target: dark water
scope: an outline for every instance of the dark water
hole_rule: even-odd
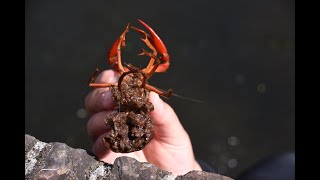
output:
[[[29,0],[26,4],[25,22],[26,105],[26,132],[44,141],[59,141],[78,148],[90,149],[91,143],[86,134],[86,123],[88,118],[84,111],[84,98],[91,89],[87,85],[87,81],[97,65],[101,69],[109,68],[106,56],[108,50],[114,41],[122,32],[128,21],[137,26],[136,18],[140,18],[152,26],[166,44],[171,58],[171,67],[167,72],[153,76],[150,83],[162,89],[172,88],[181,95],[206,101],[202,104],[174,97],[166,100],[175,110],[192,140],[196,156],[214,165],[220,173],[235,177],[247,168],[266,156],[276,153],[295,149],[295,18],[294,1],[272,0],[211,1],[207,0],[189,1],[99,1],[71,0],[67,1]],[[124,61],[144,66],[145,62],[135,55],[139,52],[142,44],[137,42],[138,37],[129,32],[127,48],[124,52]]]

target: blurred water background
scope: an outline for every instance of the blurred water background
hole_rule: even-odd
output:
[[[165,73],[153,75],[149,83],[163,89],[173,88],[176,94],[205,101],[202,104],[175,97],[164,100],[173,107],[191,138],[196,156],[212,164],[220,173],[234,178],[262,158],[275,153],[295,150],[295,5],[292,0],[235,0],[219,1],[199,0],[171,1],[167,0],[145,1],[138,1],[36,0],[27,0],[25,6],[25,69],[26,91],[25,132],[47,142],[52,141],[64,142],[73,147],[90,150],[91,143],[86,133],[86,123],[89,117],[84,109],[84,98],[91,89],[87,84],[89,78],[95,69],[110,69],[107,59],[107,51],[124,29],[129,21],[135,26],[141,27],[136,19],[142,19],[154,29],[166,44],[171,58],[171,68]],[[137,33],[130,31],[127,38],[127,47],[123,52],[123,61],[144,67],[148,59],[136,56],[142,46]]]

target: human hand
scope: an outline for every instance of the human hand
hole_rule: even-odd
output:
[[[85,100],[86,110],[92,114],[88,122],[87,127],[88,134],[93,141],[94,142],[92,151],[102,161],[109,163],[113,163],[116,158],[122,156],[127,156],[132,157],[141,162],[148,162],[153,164],[164,170],[170,171],[176,175],[181,175],[193,170],[201,170],[200,166],[195,159],[190,139],[187,133],[181,124],[177,116],[172,108],[160,98],[158,94],[150,91],[149,100],[154,106],[154,111],[149,112],[154,122],[154,136],[150,143],[142,150],[129,153],[117,153],[113,152],[104,145],[102,138],[106,136],[110,130],[110,128],[106,126],[104,120],[107,115],[114,112],[115,103],[112,99],[112,95],[108,88],[96,88],[88,94]],[[118,73],[112,70],[105,70],[95,80],[96,83],[116,83],[120,75]]]

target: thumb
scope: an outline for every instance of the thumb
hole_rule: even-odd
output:
[[[150,102],[154,105],[154,109],[150,114],[154,122],[154,136],[159,140],[169,144],[173,144],[178,145],[176,144],[184,143],[185,140],[189,138],[187,133],[180,122],[176,114],[172,108],[159,97],[159,95],[153,92],[150,92],[149,99]]]

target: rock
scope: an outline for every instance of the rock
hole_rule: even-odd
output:
[[[55,142],[48,143],[42,142],[31,136],[26,134],[25,137],[25,179],[39,179],[43,180],[48,179],[68,179],[90,180],[101,179],[115,180],[118,179],[162,179],[166,180],[195,179],[208,179],[231,180],[230,178],[217,174],[200,171],[193,171],[181,176],[175,176],[170,172],[160,169],[152,164],[144,162],[139,162],[133,158],[125,157],[120,157],[115,160],[114,164],[109,164],[99,161],[95,157],[88,154],[85,150],[72,148],[63,143]]]
[[[179,176],[174,180],[232,180],[231,178],[217,174],[213,173],[211,173],[203,171],[191,171],[186,174],[181,176]]]

